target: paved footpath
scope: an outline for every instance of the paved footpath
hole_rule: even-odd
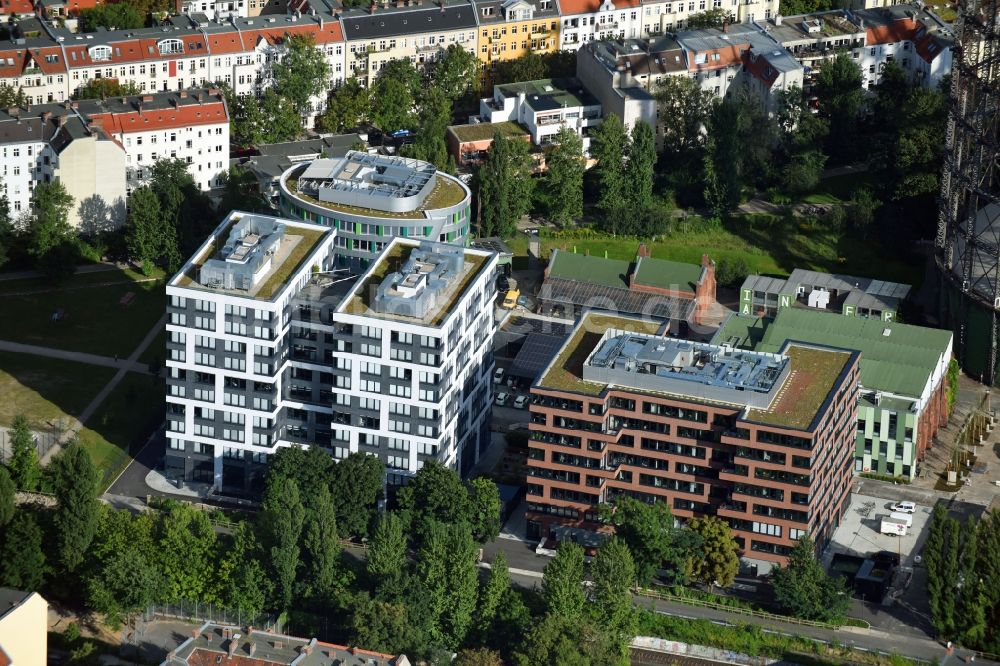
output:
[[[100,263],[98,264],[89,264],[76,267],[75,274],[81,274],[94,273],[114,270],[120,267],[112,263]],[[43,273],[35,270],[24,271],[5,273],[0,274],[0,281],[18,280],[44,277]]]
[[[8,341],[0,340],[0,351],[28,354],[94,365],[124,369],[128,371],[148,374],[152,374],[148,368],[148,364],[130,360],[133,358],[117,360],[111,357],[89,353],[72,351]]]

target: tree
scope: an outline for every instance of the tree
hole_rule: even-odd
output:
[[[843,619],[850,601],[841,579],[829,577],[815,557],[815,548],[809,535],[802,535],[791,552],[786,566],[775,568],[771,574],[771,581],[776,600],[784,612],[798,618],[826,622],[838,622]]]
[[[275,93],[280,97],[288,101],[299,116],[305,115],[309,111],[311,98],[322,95],[328,88],[330,78],[329,67],[322,50],[317,48],[314,37],[310,34],[298,34],[287,37],[284,43],[285,51],[280,61],[273,65],[272,72]]]
[[[91,571],[85,576],[88,606],[95,611],[106,615],[108,620],[114,622],[126,621],[160,597],[163,587],[163,577],[159,570],[156,547],[153,534],[154,526],[151,514],[145,513],[134,516],[127,510],[115,510],[102,505],[97,529],[90,551]]]
[[[479,477],[470,481],[468,485],[469,498],[468,503],[470,528],[475,539],[481,542],[492,541],[500,534],[502,503],[497,484],[487,477]]]
[[[511,579],[505,554],[498,550],[491,565],[489,578],[480,593],[475,618],[477,632],[480,637],[486,636],[490,631],[501,605],[511,586]]]
[[[557,615],[572,621],[579,619],[582,615],[586,600],[582,586],[584,565],[584,555],[582,547],[570,541],[564,541],[559,544],[555,557],[545,567],[543,573],[542,592],[546,613],[550,615]]]
[[[19,490],[32,491],[37,488],[41,478],[41,472],[34,435],[31,430],[29,421],[25,415],[19,414],[13,418],[8,434],[11,445],[11,457],[8,463],[8,468],[11,478]]]
[[[702,89],[697,81],[685,76],[666,76],[654,93],[661,118],[669,120],[661,123],[663,153],[673,161],[688,159],[701,147],[704,128],[716,99],[716,95]]]
[[[484,648],[469,648],[459,652],[453,662],[453,666],[503,666],[503,662],[499,653],[495,651]]]
[[[277,143],[295,140],[303,133],[301,116],[291,100],[282,96],[274,89],[270,88],[264,94],[260,104],[264,126],[261,129],[261,139],[263,143]]]
[[[27,96],[21,87],[16,87],[3,81],[0,85],[0,108],[7,109],[17,107],[24,107],[29,103]]]
[[[625,496],[615,501],[613,516],[609,516],[616,526],[616,533],[629,549],[635,561],[637,581],[647,586],[661,568],[665,570],[668,581],[673,584],[683,584],[687,577],[687,561],[692,551],[699,546],[697,534],[674,527],[674,518],[667,503],[661,502],[650,504]]]
[[[715,180],[711,184],[706,176],[706,187],[711,186],[715,190],[705,199],[713,208],[717,216],[734,209],[738,205],[747,186],[767,181],[771,170],[772,155],[776,126],[775,121],[766,114],[757,99],[744,91],[727,97],[721,103],[714,105],[709,121],[709,137],[706,143],[706,160],[711,160],[710,172]]]
[[[451,101],[455,102],[475,89],[475,84],[479,75],[480,62],[474,53],[469,52],[459,44],[450,44],[446,50],[438,56],[430,72],[430,77],[434,85],[440,88]]]
[[[329,132],[340,133],[354,129],[367,119],[371,103],[369,90],[360,84],[356,77],[352,76],[330,94],[325,111],[319,118],[319,124],[322,130]]]
[[[652,195],[654,172],[656,157],[655,134],[652,126],[642,121],[637,121],[632,130],[627,155],[627,162],[625,171],[627,203],[633,216],[640,211],[648,209],[652,204]]]
[[[960,621],[959,631],[963,643],[967,645],[981,645],[989,631],[986,605],[987,599],[983,589],[983,581],[980,571],[980,547],[981,535],[986,531],[982,524],[973,517],[969,517],[964,527],[964,539],[961,552],[961,574],[962,586],[959,596],[959,606],[956,614]]]
[[[555,222],[562,225],[572,225],[583,216],[583,181],[585,170],[582,141],[575,131],[567,127],[562,127],[553,139],[553,146],[546,156],[547,173],[545,177],[546,187],[551,196],[549,216]]]
[[[947,116],[947,100],[941,92],[919,86],[910,90],[904,74],[893,61],[893,68],[885,68],[892,73],[887,81],[885,71],[874,105],[875,109],[873,125],[879,130],[874,137],[870,160],[871,167],[876,172],[888,198],[895,200],[936,193],[943,159],[944,133]]]
[[[129,199],[126,223],[124,231],[126,247],[130,258],[142,266],[144,274],[149,275],[152,271],[152,266],[164,257],[169,241],[167,237],[172,227],[163,223],[159,200],[149,187],[140,187],[134,191]]]
[[[622,540],[614,537],[604,542],[600,547],[591,565],[593,584],[590,591],[591,607],[597,623],[607,631],[614,645],[618,646],[620,657],[628,658],[630,644],[636,633],[637,615],[630,591],[636,580],[636,568],[630,551]]]
[[[691,558],[690,569],[693,577],[705,584],[726,587],[732,584],[739,569],[739,547],[727,522],[715,516],[693,517],[686,526],[701,537],[701,547],[698,553]]]
[[[10,214],[10,203],[5,193],[0,193],[0,266],[3,266],[11,257],[11,251],[15,242],[17,237]]]
[[[158,161],[151,167],[148,187],[153,190],[160,202],[164,260],[169,270],[173,271],[179,268],[182,253],[186,254],[194,251],[200,238],[204,237],[213,228],[211,221],[216,218],[211,200],[196,184],[185,162],[179,159],[164,159]]]
[[[331,492],[337,512],[337,523],[342,536],[366,537],[374,525],[378,501],[382,494],[384,467],[378,457],[356,451],[335,465],[331,474]]]
[[[294,593],[296,578],[300,565],[300,551],[299,544],[305,517],[305,510],[301,502],[298,485],[294,479],[284,479],[282,482],[268,486],[262,507],[261,519],[264,530],[267,537],[266,541],[273,571],[276,590],[276,601],[281,608],[286,609],[290,606]]]
[[[425,645],[426,639],[412,619],[412,613],[404,603],[393,603],[369,598],[367,594],[360,594],[353,604],[354,610],[351,624],[352,632],[351,645],[361,646],[366,649],[392,654],[413,653],[413,648]]]
[[[486,158],[477,172],[480,235],[486,237],[490,236],[511,237],[516,231],[517,222],[530,208],[531,195],[534,188],[534,182],[531,177],[530,145],[519,137],[509,138],[497,130]]]
[[[787,192],[793,194],[804,194],[814,190],[819,183],[826,161],[826,157],[820,150],[810,150],[797,155],[782,168],[782,185]]]
[[[852,158],[857,148],[857,121],[864,99],[860,68],[848,53],[841,51],[833,61],[826,61],[817,76],[814,90],[819,100],[819,114],[829,122],[829,134],[827,138],[826,153],[836,160],[845,161]]]
[[[190,601],[213,602],[217,601],[210,592],[213,586],[217,546],[216,536],[207,513],[187,504],[173,504],[161,520],[158,532],[159,567],[164,577],[164,588],[165,598],[170,601]]]
[[[853,193],[847,213],[848,224],[863,237],[867,235],[868,230],[874,221],[879,202],[868,188],[860,188]]]
[[[440,87],[432,85],[422,94],[417,122],[418,130],[414,143],[406,147],[408,156],[431,163],[442,170],[449,170],[449,163],[452,158],[449,156],[446,138],[447,127],[451,123],[452,109],[450,100]]]
[[[533,624],[526,637],[521,639],[514,660],[519,666],[534,666],[540,664],[553,664],[559,666],[623,666],[629,662],[619,654],[618,646],[612,644],[607,633],[598,626],[580,619],[568,618],[548,613],[544,618]]]
[[[13,519],[16,509],[16,493],[17,489],[6,468],[0,465],[0,532]]]
[[[540,55],[532,50],[515,59],[498,62],[493,82],[497,84],[512,83],[537,80],[546,78],[547,70],[545,61]]]
[[[393,600],[401,594],[401,583],[407,567],[407,540],[404,531],[404,524],[398,513],[389,511],[382,515],[377,524],[367,550],[367,571],[376,584],[380,596]]]
[[[259,182],[253,172],[246,168],[234,164],[220,177],[223,189],[222,197],[217,207],[219,211],[241,210],[251,212],[267,212],[271,209],[260,192]]]
[[[53,517],[56,539],[55,550],[58,560],[71,573],[85,560],[89,546],[95,535],[100,515],[100,504],[97,499],[100,476],[86,450],[78,442],[74,442],[53,458],[49,470],[53,489],[58,505]]]
[[[688,30],[710,29],[712,28],[721,29],[726,25],[734,22],[734,18],[731,12],[721,8],[717,8],[704,11],[690,15],[686,21],[686,26]]]
[[[32,208],[27,230],[29,239],[28,250],[31,255],[37,258],[41,258],[62,243],[73,239],[73,230],[68,220],[68,216],[74,200],[59,180],[49,183],[41,183],[36,186],[32,198]]]
[[[130,80],[121,81],[113,78],[89,79],[84,85],[77,88],[71,97],[78,100],[103,99],[118,97],[140,95],[143,91],[142,87],[134,81]]]
[[[428,619],[431,638],[452,650],[463,642],[470,627],[477,600],[478,578],[476,563],[477,546],[466,523],[445,524],[437,521],[432,521],[417,557],[417,576],[424,586],[430,613]]]
[[[254,618],[262,613],[269,598],[273,592],[273,583],[262,563],[263,552],[253,527],[250,522],[239,522],[232,536],[231,547],[227,549],[220,565],[220,576],[224,586],[220,593],[226,607],[238,611],[246,617]]]
[[[42,547],[43,535],[33,513],[27,510],[19,510],[7,527],[3,538],[0,542],[0,585],[27,591],[36,591],[40,589],[44,581],[46,558]]]
[[[309,512],[305,524],[304,548],[306,596],[318,599],[329,599],[342,582],[342,572],[340,566],[341,549],[337,534],[336,514],[331,494],[327,486],[321,486],[317,497],[312,499],[313,510]]]
[[[79,27],[82,32],[94,32],[101,28],[105,28],[109,30],[127,30],[141,28],[145,26],[144,14],[139,12],[133,2],[122,2],[113,4],[109,3],[98,5],[92,8],[84,9],[79,12]]]
[[[591,156],[597,160],[596,172],[600,185],[599,199],[597,205],[604,217],[602,227],[613,234],[619,233],[619,224],[624,221],[627,204],[627,179],[625,163],[623,157],[628,154],[630,145],[628,133],[620,118],[611,112],[593,134],[591,146]]]
[[[307,509],[311,508],[313,499],[317,497],[323,487],[332,491],[336,475],[334,459],[320,447],[289,446],[280,448],[269,461],[265,483],[267,489],[280,487],[289,479],[293,479],[296,483],[304,505]]]
[[[414,107],[421,94],[421,76],[408,59],[396,59],[388,62],[383,65],[373,85],[371,97],[372,105],[372,119],[375,125],[385,133],[391,133],[414,125]]]

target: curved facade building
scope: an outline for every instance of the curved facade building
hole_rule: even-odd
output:
[[[469,233],[471,192],[459,179],[439,171],[430,163],[395,156],[373,155],[351,150],[343,158],[319,159],[292,167],[282,174],[280,181],[280,207],[285,216],[337,229],[336,248],[338,266],[359,271],[365,268],[394,237],[421,239],[465,245]]]

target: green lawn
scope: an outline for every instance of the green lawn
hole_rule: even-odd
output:
[[[25,292],[47,291],[56,288],[66,288],[71,290],[81,286],[108,283],[127,283],[150,278],[162,278],[166,274],[158,267],[152,276],[145,276],[135,270],[115,268],[110,270],[75,275],[59,287],[54,287],[50,279],[42,277],[11,280],[0,280],[0,295]]]
[[[831,177],[821,180],[814,193],[809,194],[801,198],[802,202],[812,204],[838,204],[850,201],[855,191],[860,188],[867,186],[871,189],[874,176],[868,171]]]
[[[60,417],[79,415],[96,394],[114,375],[115,369],[16,353],[0,352],[0,416],[0,424],[8,425],[17,414],[25,414],[36,428],[41,428],[45,424],[54,424]]]
[[[112,356],[126,356],[131,353],[165,311],[166,301],[165,292],[162,281],[140,282],[128,281],[114,286],[92,286],[76,289],[69,288],[40,294],[16,296],[0,294],[0,310],[3,314],[3,325],[0,329],[0,338],[18,342]],[[136,295],[130,306],[120,306],[120,301],[130,291]],[[53,312],[60,309],[65,313],[60,321],[52,321]],[[95,275],[86,275],[79,278],[95,279]],[[123,279],[130,279],[123,272]],[[71,281],[70,287],[77,283]]]
[[[102,489],[106,489],[128,464],[145,441],[150,432],[161,422],[164,408],[165,386],[162,379],[129,372],[78,434],[80,443],[87,449],[96,467],[103,473]]]
[[[787,222],[778,216],[755,215],[736,218],[717,228],[693,227],[689,230],[677,232],[660,241],[646,243],[653,257],[697,264],[705,253],[715,261],[743,259],[753,273],[783,276],[798,268],[878,278],[916,285],[922,280],[923,261],[913,261],[898,248],[885,249],[872,239],[863,239],[824,229],[818,224],[810,225],[808,219],[802,218]],[[547,260],[553,248],[624,260],[632,260],[641,241],[631,237],[592,236],[584,239],[542,237],[541,257]],[[523,233],[507,241],[516,256],[527,255],[528,241]]]
[[[149,364],[155,359],[159,360],[161,365],[165,362],[166,354],[166,343],[168,332],[164,327],[157,335],[147,348],[140,356],[138,360],[142,363]]]

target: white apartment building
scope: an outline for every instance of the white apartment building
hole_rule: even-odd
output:
[[[0,110],[0,192],[8,198],[12,218],[30,210],[31,196],[37,183],[50,181],[52,177],[52,165],[54,153],[49,146],[49,141],[57,129],[54,123],[45,122],[39,115],[26,116],[20,109]]]
[[[527,129],[533,144],[540,146],[549,144],[562,127],[568,127],[583,138],[585,154],[589,149],[591,128],[599,126],[602,120],[601,103],[576,79],[546,79],[494,86],[494,96],[480,100],[479,121],[488,123],[515,122]]]
[[[861,70],[864,88],[871,89],[880,83],[882,69],[886,62],[894,60],[907,72],[912,83],[926,87],[936,88],[951,70],[953,57],[952,52],[956,40],[952,28],[933,13],[916,5],[898,5],[889,7],[867,9],[854,12],[855,21],[866,32],[865,45],[851,50]]]
[[[166,467],[169,474],[188,481],[210,483],[223,492],[239,493],[260,489],[269,454],[286,445],[320,446],[339,459],[357,451],[379,456],[387,467],[389,483],[400,483],[430,459],[467,473],[488,443],[494,324],[492,310],[496,254],[439,243],[396,238],[360,276],[336,270],[336,228],[233,211],[168,285],[168,421]]]

